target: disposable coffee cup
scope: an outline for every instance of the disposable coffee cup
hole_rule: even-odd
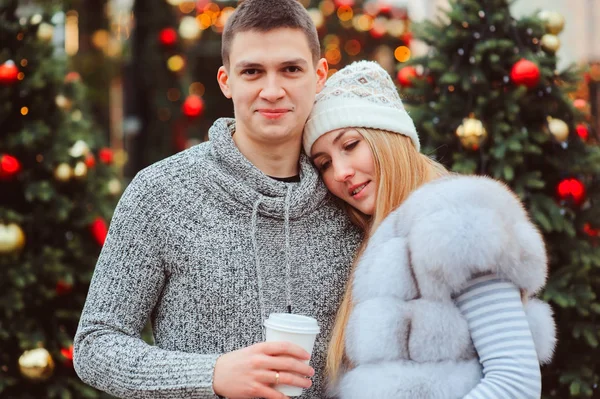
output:
[[[316,337],[320,330],[317,320],[311,317],[300,315],[284,313],[272,313],[264,323],[266,330],[266,342],[290,342],[301,347],[309,353],[312,354],[313,349]],[[303,388],[280,384],[274,386],[274,389],[290,397],[299,396],[302,394]],[[307,359],[306,364],[310,363]]]

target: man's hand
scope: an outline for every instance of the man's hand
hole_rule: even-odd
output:
[[[272,388],[276,383],[295,386],[309,389],[313,382],[303,376],[311,377],[315,374],[313,368],[304,362],[310,359],[310,354],[298,346],[287,342],[263,342],[235,351],[227,353],[218,358],[215,367],[213,381],[213,390],[220,395],[232,399],[262,398],[269,399],[283,399],[288,397]],[[276,373],[279,373],[279,378],[276,382]]]

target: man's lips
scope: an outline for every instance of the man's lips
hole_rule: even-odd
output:
[[[281,117],[287,114],[290,110],[288,109],[258,109],[257,112],[261,114],[263,116],[270,119],[276,119]]]

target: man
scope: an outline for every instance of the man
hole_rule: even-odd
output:
[[[329,196],[307,157],[300,153],[302,131],[317,92],[323,87],[328,72],[326,60],[320,58],[316,30],[305,9],[295,0],[245,0],[228,20],[223,36],[223,65],[217,73],[222,92],[234,102],[235,119],[218,119],[209,132],[209,141],[162,161],[140,172],[128,187],[115,212],[107,240],[99,259],[74,343],[74,366],[82,381],[120,397],[156,398],[284,398],[272,387],[278,383],[305,387],[302,398],[324,397],[323,371],[327,341],[360,235]],[[310,362],[314,369],[305,363],[311,355],[291,343],[263,343],[263,323],[270,313],[286,311],[316,317],[321,327]],[[150,318],[156,344],[152,347],[140,339],[141,330]]]

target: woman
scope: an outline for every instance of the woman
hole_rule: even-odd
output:
[[[389,398],[434,399],[467,398],[539,398],[541,394],[540,363],[550,362],[556,340],[551,310],[548,305],[532,297],[546,282],[547,262],[543,240],[514,194],[504,185],[488,178],[450,175],[440,165],[419,153],[419,140],[413,122],[404,109],[390,76],[375,62],[361,61],[343,68],[329,79],[324,90],[318,95],[304,131],[304,146],[331,192],[342,200],[352,220],[365,230],[365,241],[352,271],[344,300],[339,310],[330,343],[327,368],[334,395],[347,399]]]

